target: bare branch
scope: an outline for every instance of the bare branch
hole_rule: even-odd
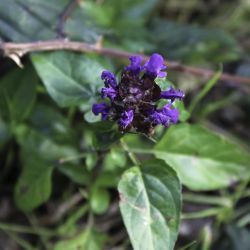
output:
[[[79,52],[90,53],[94,53],[111,57],[127,59],[135,53],[128,52],[111,48],[106,48],[99,45],[101,44],[89,44],[81,42],[71,41],[66,39],[62,40],[56,40],[40,41],[25,43],[13,43],[9,42],[5,43],[0,43],[0,48],[4,53],[4,55],[13,59],[13,55],[16,55],[21,58],[24,55],[31,52],[47,51],[60,50],[67,50]],[[208,78],[212,77],[215,73],[213,70],[189,66],[181,64],[177,62],[170,61],[166,61],[168,68],[179,72],[183,72],[191,74],[197,76]],[[250,78],[233,75],[225,73],[220,75],[220,80],[235,83],[250,84]],[[144,61],[150,57],[142,55]]]

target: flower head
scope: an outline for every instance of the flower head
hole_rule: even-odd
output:
[[[101,89],[101,94],[102,98],[109,98],[110,106],[105,103],[94,104],[92,110],[95,115],[101,114],[103,120],[109,119],[117,122],[120,130],[123,132],[133,131],[143,133],[149,135],[153,134],[155,126],[160,125],[167,127],[171,124],[177,123],[178,121],[179,114],[177,109],[173,107],[173,102],[176,100],[181,100],[185,97],[183,91],[170,88],[164,91],[156,84],[155,79],[158,77],[165,77],[166,75],[164,61],[163,57],[161,55],[154,53],[144,65],[142,65],[142,56],[131,56],[129,65],[125,67],[121,74],[121,79],[118,84],[114,74],[106,70],[102,72],[101,78],[104,82],[105,87]],[[157,108],[157,102],[161,99],[165,99],[166,103],[161,109]]]

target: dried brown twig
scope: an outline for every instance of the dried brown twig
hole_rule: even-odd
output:
[[[19,66],[22,66],[20,58],[26,54],[32,52],[46,51],[61,50],[67,50],[79,52],[90,53],[94,53],[106,56],[125,59],[129,58],[133,53],[128,52],[111,48],[102,47],[99,43],[95,44],[89,44],[82,42],[70,41],[66,39],[62,39],[58,40],[38,41],[33,42],[23,43],[11,43],[13,42],[0,43],[0,50],[2,50],[5,56],[9,57],[15,61]],[[168,68],[173,70],[207,78],[209,78],[213,76],[215,72],[212,70],[201,68],[184,65],[177,62],[170,61],[166,61]],[[220,75],[220,80],[235,83],[250,84],[250,78],[233,75],[225,73]],[[142,55],[143,59],[147,60],[149,56]]]

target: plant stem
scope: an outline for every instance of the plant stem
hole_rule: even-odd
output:
[[[209,209],[195,212],[184,214],[186,213],[183,213],[181,218],[184,219],[196,219],[208,217],[216,215],[222,211],[222,209],[220,208],[211,208]]]
[[[5,231],[6,234],[11,238],[24,249],[27,250],[34,250],[36,249],[25,240],[20,237],[15,233],[9,231]]]
[[[57,233],[53,231],[46,229],[40,228],[36,230],[35,231],[32,227],[19,225],[13,224],[0,223],[0,230],[14,232],[28,234],[42,235],[50,237],[53,236],[57,235]]]
[[[213,77],[206,83],[202,89],[195,97],[192,101],[189,107],[189,111],[191,115],[192,113],[198,104],[206,95],[209,92],[219,79],[222,73],[222,68],[220,67],[219,71],[215,73]]]
[[[209,204],[218,205],[229,207],[232,207],[231,200],[226,198],[220,197],[209,196],[205,195],[201,195],[190,193],[184,193],[183,196],[183,200],[188,202],[195,203]]]
[[[128,155],[133,163],[134,164],[137,166],[140,166],[141,165],[139,161],[134,153],[135,152],[132,152],[129,148],[127,144],[122,137],[120,140],[121,145],[123,148],[128,154]]]

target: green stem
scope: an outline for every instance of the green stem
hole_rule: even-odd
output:
[[[226,198],[218,197],[203,195],[199,195],[191,193],[184,193],[183,196],[183,200],[189,202],[193,203],[210,204],[223,206],[230,207],[232,206],[231,202],[232,201]]]
[[[50,237],[52,236],[56,236],[57,234],[56,232],[46,229],[44,229],[40,228],[35,231],[32,227],[25,226],[12,224],[0,223],[0,230],[13,232],[20,233],[29,234],[42,235]]]
[[[195,212],[184,214],[183,213],[181,219],[196,219],[203,218],[207,217],[214,216],[221,212],[223,210],[220,208],[211,208],[206,210]]]
[[[250,223],[250,214],[246,214],[246,215],[242,217],[242,218],[238,220],[237,225],[237,226],[241,227],[245,227],[246,226]]]
[[[220,78],[220,77],[222,73],[222,66],[220,66],[220,68],[214,75],[205,85],[202,90],[198,93],[192,101],[189,107],[189,111],[191,115],[192,113],[196,107],[199,103],[206,95],[212,88]]]
[[[80,154],[64,158],[62,158],[58,160],[59,164],[63,164],[67,162],[69,162],[80,159],[84,158],[90,153],[96,153],[94,152],[90,152],[86,153],[87,152]]]
[[[18,244],[23,248],[21,249],[30,250],[35,250],[35,248],[30,244],[26,241],[14,233],[13,232],[5,231],[6,234],[11,238]]]
[[[127,144],[122,137],[120,140],[121,145],[123,148],[128,154],[128,155],[133,163],[137,166],[140,166],[141,165],[139,161],[134,153],[135,152],[132,152],[129,148]]]
[[[189,248],[197,243],[197,241],[193,241],[184,246],[176,250],[185,250],[189,249]]]
[[[248,185],[249,181],[249,179],[242,181],[238,186],[236,189],[235,193],[232,198],[234,205],[236,205],[236,204],[243,195]]]

